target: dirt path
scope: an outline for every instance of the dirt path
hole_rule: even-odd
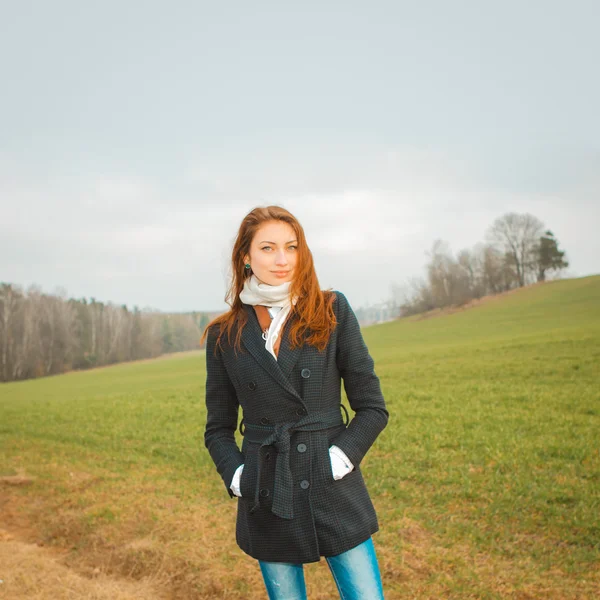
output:
[[[14,476],[0,477],[0,599],[13,600],[166,600],[167,596],[159,591],[150,580],[126,580],[107,575],[97,568],[79,572],[67,566],[64,562],[70,551],[51,547],[43,547],[37,539],[36,533],[19,510],[18,496],[13,491],[15,487],[28,485],[33,480],[22,473]]]

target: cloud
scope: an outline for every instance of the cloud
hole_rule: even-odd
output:
[[[600,183],[594,174],[557,193],[527,193],[499,188],[483,180],[474,166],[455,157],[418,148],[344,147],[328,146],[307,157],[295,151],[256,154],[241,166],[213,158],[197,158],[168,180],[133,174],[127,176],[102,173],[57,173],[38,179],[24,169],[0,162],[0,195],[4,198],[0,226],[0,252],[5,279],[20,284],[37,283],[47,290],[63,285],[69,294],[91,296],[120,303],[157,306],[165,310],[213,309],[221,306],[228,278],[231,247],[243,216],[256,205],[282,204],[300,219],[314,256],[321,286],[344,290],[354,306],[387,298],[391,285],[422,274],[427,252],[436,238],[446,239],[455,253],[484,240],[485,231],[497,217],[509,211],[533,213],[552,229],[568,253],[576,273],[593,272],[600,251],[594,229],[598,219],[597,199]]]

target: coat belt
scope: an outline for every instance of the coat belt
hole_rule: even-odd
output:
[[[271,511],[276,515],[285,519],[293,519],[293,480],[290,463],[291,435],[297,431],[318,431],[344,424],[339,408],[309,414],[298,420],[269,426],[245,423],[244,435],[250,442],[260,442],[259,453],[265,446],[274,446],[277,452],[273,498]],[[259,498],[262,460],[259,455],[253,507],[249,510],[252,514],[259,506]]]

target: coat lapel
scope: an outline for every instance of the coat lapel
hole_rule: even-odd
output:
[[[295,314],[289,315],[282,328],[280,345],[276,360],[266,349],[261,328],[254,309],[251,305],[243,305],[249,316],[246,325],[242,331],[242,343],[262,367],[288,392],[294,396],[297,400],[302,401],[301,397],[289,380],[292,370],[299,358],[302,348],[291,349],[288,337],[290,327],[296,318]]]

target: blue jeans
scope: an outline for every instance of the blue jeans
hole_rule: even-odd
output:
[[[379,569],[372,538],[369,539],[355,547],[341,554],[326,558],[327,562],[332,573],[339,593],[342,600],[383,600],[383,589]],[[263,576],[268,594],[270,600],[307,600],[303,564],[258,561]]]

